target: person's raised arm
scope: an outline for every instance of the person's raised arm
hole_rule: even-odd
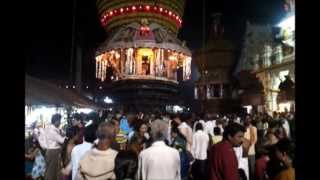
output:
[[[63,173],[61,174],[66,175],[70,175],[70,174],[72,170],[72,165],[71,160],[68,165],[60,171]]]
[[[31,159],[31,160],[35,159],[36,156],[39,150],[39,148],[35,148],[30,154],[26,154],[25,157],[26,158]]]
[[[64,137],[57,132],[56,131],[52,131],[52,138],[56,141],[61,144],[63,144],[66,138],[67,137]]]

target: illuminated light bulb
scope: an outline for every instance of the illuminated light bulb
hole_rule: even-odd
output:
[[[157,10],[157,7],[155,5],[154,10]]]
[[[134,6],[132,6],[132,10],[136,10],[136,7]]]
[[[72,87],[75,88],[75,86]]]
[[[120,12],[122,13],[124,11],[123,8],[120,8]]]
[[[161,13],[163,10],[163,8],[158,9],[160,10]]]
[[[99,88],[100,89],[102,89],[101,85]]]
[[[140,4],[139,9],[142,9],[142,6]]]
[[[146,7],[146,10],[149,10],[150,8],[150,6],[148,4]]]
[[[179,19],[177,15],[176,18],[177,21]]]
[[[129,11],[129,8],[127,6],[126,11]]]
[[[282,28],[285,29],[295,30],[295,15],[292,15],[290,16],[284,20],[280,22],[277,26]]]
[[[117,10],[115,10],[114,13],[117,13]]]
[[[112,10],[110,13],[110,16],[114,15],[113,14]]]
[[[69,86],[66,86],[66,88],[69,88]]]
[[[169,60],[173,61],[174,59],[175,61],[175,57],[173,56],[169,56]]]
[[[166,11],[165,9],[165,13],[168,13],[167,9]]]
[[[85,87],[88,89],[88,86]]]
[[[169,13],[170,17],[172,14],[172,12],[170,10]]]
[[[120,54],[118,53],[115,54],[116,59],[120,58]]]

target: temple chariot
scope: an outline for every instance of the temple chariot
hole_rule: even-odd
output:
[[[179,88],[178,77],[185,81],[190,79],[191,75],[191,51],[186,47],[185,43],[177,38],[178,31],[182,24],[185,0],[97,0],[97,6],[101,24],[105,29],[107,33],[107,38],[99,47],[96,52],[96,77],[103,82],[107,79],[107,69],[112,69],[113,75],[110,95],[114,100],[116,106],[141,111],[148,111],[149,108],[163,110],[168,106],[184,103],[179,101]]]

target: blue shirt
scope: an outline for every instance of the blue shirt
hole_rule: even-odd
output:
[[[121,119],[120,122],[120,130],[124,131],[126,134],[126,135],[133,131],[133,130],[129,125],[128,121],[125,117]]]

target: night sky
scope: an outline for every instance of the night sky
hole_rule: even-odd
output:
[[[25,53],[26,63],[26,72],[30,75],[43,79],[47,79],[68,80],[69,76],[70,55],[71,51],[73,0],[68,1],[64,0],[46,1],[34,0],[29,2],[29,11],[31,16],[28,21],[27,26],[23,28],[28,39]],[[246,19],[255,22],[268,22],[273,24],[279,21],[283,13],[283,0],[277,0],[260,1],[254,0],[206,0],[206,22],[203,21],[202,12],[204,0],[187,0],[183,20],[183,25],[178,36],[181,40],[186,40],[188,46],[192,51],[201,47],[203,27],[206,27],[206,31],[210,31],[208,28],[211,22],[210,14],[220,11],[223,15],[222,20],[225,26],[225,35],[235,42],[239,50],[242,42]],[[95,73],[94,53],[95,49],[100,43],[104,41],[106,34],[100,25],[95,4],[95,0],[78,1],[77,0],[76,33],[76,42],[81,45],[84,55],[83,64],[86,68],[84,70],[84,82],[88,83],[93,80]]]

